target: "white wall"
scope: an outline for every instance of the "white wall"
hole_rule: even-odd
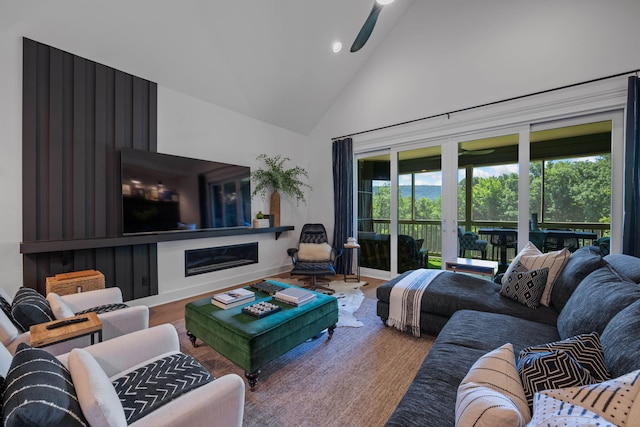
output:
[[[153,305],[256,279],[290,270],[292,265],[286,253],[287,248],[296,246],[301,226],[306,222],[307,208],[303,203],[297,207],[295,201],[283,197],[281,201],[281,225],[295,225],[295,231],[283,233],[277,241],[272,233],[159,243],[158,250],[159,296],[142,299],[135,302]],[[281,154],[292,159],[286,165],[307,167],[306,153],[307,137],[246,117],[163,87],[158,88],[158,152],[236,164],[247,165],[254,169],[263,165],[255,159],[261,153],[272,155]],[[259,263],[190,277],[184,277],[184,250],[259,241]],[[260,210],[265,213],[269,213],[269,201],[256,196],[252,202],[252,217]]]
[[[312,133],[313,182],[317,182],[323,174],[331,169],[330,138],[339,136],[553,88],[640,68],[640,26],[637,21],[640,16],[640,3],[636,0],[618,0],[611,2],[596,0],[565,0],[560,2],[547,0],[535,2],[496,0],[476,2],[465,0],[451,0],[439,2],[416,1],[325,116]],[[333,222],[332,212],[320,208],[333,204],[328,182],[325,191],[318,191],[310,206],[310,212],[322,213],[320,220]]]
[[[21,133],[22,119],[22,37],[27,37],[128,72],[134,72],[121,64],[112,64],[101,55],[113,55],[109,47],[96,42],[94,51],[87,51],[92,35],[86,23],[69,18],[64,29],[48,21],[41,10],[30,16],[31,11],[26,7],[24,20],[0,33],[0,180],[3,190],[0,199],[0,213],[2,220],[0,231],[0,285],[12,295],[22,283],[22,257],[19,251],[19,244],[22,239]],[[136,301],[150,305],[209,291],[288,270],[292,267],[285,250],[296,244],[300,229],[307,219],[307,205],[298,205],[283,197],[281,204],[282,225],[295,225],[295,231],[283,233],[277,241],[273,233],[164,243],[158,245],[159,283],[160,295]],[[309,138],[221,108],[163,87],[162,82],[158,82],[158,151],[166,153],[257,167],[256,155],[263,153],[271,155],[281,154],[291,158],[290,166],[308,167],[305,149]],[[184,249],[259,241],[259,264],[184,278]],[[259,209],[268,214],[268,201],[263,202],[258,195],[253,201],[252,208],[254,215]],[[56,11],[62,15],[65,11]]]

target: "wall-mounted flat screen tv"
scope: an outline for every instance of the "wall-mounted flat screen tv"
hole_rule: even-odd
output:
[[[210,229],[230,227],[251,227],[251,202],[250,167],[124,148],[121,151],[122,216],[123,234],[160,232],[165,231]]]

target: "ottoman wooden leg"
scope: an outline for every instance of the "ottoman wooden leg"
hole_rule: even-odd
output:
[[[197,337],[188,331],[187,330],[187,334],[191,343],[193,347],[198,347],[198,344],[197,346],[196,341]]]
[[[250,388],[252,392],[255,391],[255,387],[258,381],[258,378],[262,370],[258,370],[251,373],[245,372],[245,376],[249,382]]]
[[[328,328],[328,336],[327,340],[331,340],[332,337],[335,329],[336,329],[336,325],[334,324]]]

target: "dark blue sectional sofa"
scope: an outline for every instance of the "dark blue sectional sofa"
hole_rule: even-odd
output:
[[[640,368],[640,259],[625,255],[609,255],[603,258],[588,248],[583,248],[572,254],[553,287],[550,307],[541,306],[532,309],[500,295],[500,285],[486,280],[458,273],[444,272],[431,282],[425,293],[421,307],[421,332],[437,336],[434,345],[425,359],[408,390],[387,422],[387,426],[453,426],[455,422],[455,405],[458,386],[476,360],[481,356],[507,343],[512,343],[516,354],[525,347],[561,340],[577,333],[599,332],[607,366],[614,377]],[[391,288],[409,271],[379,287],[377,291],[377,313],[384,322],[388,317]]]

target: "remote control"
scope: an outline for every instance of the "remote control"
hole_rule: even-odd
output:
[[[54,323],[51,324],[46,326],[46,329],[53,329],[73,324],[84,322],[89,320],[89,319],[85,317],[80,317],[82,318],[69,319]]]

